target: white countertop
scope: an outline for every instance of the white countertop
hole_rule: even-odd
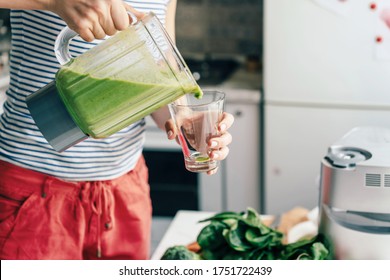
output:
[[[211,89],[215,89],[223,91],[227,94],[226,103],[241,103],[258,104],[261,99],[261,87],[262,77],[260,72],[249,72],[241,67],[236,71],[226,80],[220,84],[204,86],[200,85],[203,90]]]
[[[216,213],[210,212],[197,211],[179,210],[175,216],[166,232],[153,254],[151,259],[155,260],[159,260],[167,249],[172,246],[179,245],[183,245],[185,246],[195,241],[196,241],[198,235],[201,230],[207,223],[199,223],[200,220],[208,218],[214,215]]]

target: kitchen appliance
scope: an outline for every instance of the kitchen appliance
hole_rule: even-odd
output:
[[[262,213],[281,214],[297,206],[305,207],[311,209],[317,206],[319,191],[319,161],[327,150],[340,136],[354,127],[363,126],[375,126],[390,127],[390,30],[381,17],[382,12],[390,6],[390,0],[375,1],[297,0],[264,0],[264,62],[263,115],[262,136],[264,140],[264,180],[262,196],[264,200]]]
[[[149,13],[144,18],[76,58],[72,58],[69,52],[69,41],[78,34],[66,27],[59,35],[55,44],[55,51],[58,61],[63,65],[56,74],[57,79],[27,98],[27,105],[35,122],[43,135],[54,149],[60,152],[89,137],[96,138],[105,138],[133,123],[161,107],[188,93],[192,93],[197,96],[201,96],[201,91],[177,49],[158,19],[153,13]]]
[[[390,128],[372,127],[357,127],[350,131],[338,141],[331,145],[326,156],[322,159],[321,170],[320,221],[319,231],[329,240],[333,255],[337,259],[390,259]]]

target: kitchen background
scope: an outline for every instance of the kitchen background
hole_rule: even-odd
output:
[[[156,128],[151,120],[147,118],[147,139],[144,153],[150,172],[151,193],[154,212],[152,240],[152,250],[157,245],[176,212],[181,209],[213,211],[233,210],[242,211],[249,205],[260,211],[261,204],[260,131],[260,105],[262,34],[262,0],[178,0],[176,23],[176,41],[180,51],[202,88],[222,89],[228,95],[225,110],[235,115],[235,123],[230,132],[233,136],[234,140],[230,147],[229,157],[222,164],[217,174],[213,176],[191,173],[185,170],[183,158],[180,148],[175,141],[168,141],[165,133]],[[8,73],[9,27],[8,11],[2,10],[2,27],[5,31],[1,35],[2,48],[1,52],[4,56],[0,94],[3,98],[9,80]]]
[[[265,214],[280,214],[296,206],[301,206],[311,209],[318,205],[320,163],[330,145],[355,126],[390,126],[390,32],[381,17],[382,12],[390,9],[390,0],[367,1],[323,0],[178,0],[176,23],[177,45],[201,87],[222,89],[227,95],[226,111],[235,115],[235,122],[230,131],[233,137],[229,156],[222,164],[218,173],[212,176],[190,173],[185,170],[181,151],[175,142],[166,140],[166,136],[148,119],[145,155],[150,171],[151,192],[154,210],[153,240],[156,245],[178,209],[213,211],[241,211],[250,206]],[[7,53],[9,46],[9,35],[7,31],[7,17],[4,10],[0,10],[0,94],[5,89],[7,82]]]
[[[144,153],[150,170],[151,193],[154,211],[154,229],[152,237],[154,246],[161,240],[160,233],[165,231],[178,209],[213,211],[240,211],[251,205],[260,211],[261,204],[261,156],[260,133],[261,73],[262,37],[262,0],[178,0],[176,19],[176,42],[179,50],[202,88],[216,88],[225,91],[227,95],[225,110],[235,116],[235,124],[230,130],[234,140],[230,147],[230,153],[219,169],[218,173],[212,176],[191,173],[185,170],[182,152],[177,144],[166,140],[166,135],[155,127],[151,121],[148,122],[147,139]]]
[[[260,99],[261,73],[260,69],[262,45],[262,1],[256,0],[235,1],[229,0],[179,0],[177,5],[176,28],[176,39],[178,48],[202,88],[219,88],[227,93],[227,102],[225,110],[235,115],[237,121],[231,131],[234,139],[229,157],[223,164],[215,177],[202,174],[191,174],[184,169],[181,151],[176,143],[167,142],[165,134],[160,132],[150,121],[145,151],[146,159],[150,168],[151,183],[155,214],[159,216],[172,216],[180,209],[218,211],[230,209],[241,210],[250,205],[259,209],[260,205]]]

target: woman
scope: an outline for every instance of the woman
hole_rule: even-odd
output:
[[[54,152],[35,125],[26,107],[25,97],[52,81],[59,67],[53,51],[54,42],[59,32],[66,24],[80,34],[81,39],[71,41],[71,55],[76,56],[97,44],[103,38],[127,27],[132,22],[126,11],[132,11],[138,18],[142,18],[144,12],[153,11],[165,25],[170,35],[174,38],[174,20],[176,0],[121,1],[117,0],[72,0],[68,1],[52,0],[0,0],[0,8],[11,8],[12,46],[10,64],[11,80],[0,121],[0,259],[147,259],[149,254],[151,211],[147,170],[142,154],[144,138],[144,119],[105,139],[88,139],[61,153]],[[226,131],[233,122],[233,116],[224,112],[224,117],[219,125],[222,135],[213,140],[211,157],[221,160],[227,156],[231,135]],[[167,109],[163,108],[151,115],[159,127],[166,130],[168,139],[176,139],[176,133]]]

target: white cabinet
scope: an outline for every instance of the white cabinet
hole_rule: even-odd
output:
[[[229,95],[225,110],[234,115],[235,121],[229,132],[232,134],[233,140],[229,147],[230,150],[229,155],[224,164],[224,169],[226,181],[226,208],[230,211],[243,211],[249,206],[254,208],[260,212],[260,123],[259,102],[255,100],[237,100],[230,102]],[[254,93],[255,98],[258,96]]]
[[[232,136],[233,140],[229,147],[229,156],[222,162],[217,174],[210,176],[201,176],[200,193],[200,209],[204,211],[244,211],[248,207],[252,207],[260,212],[261,207],[260,174],[260,154],[261,148],[260,125],[260,90],[252,89],[237,89],[229,87],[218,88],[226,93],[225,111],[232,114],[235,120],[229,132]]]

